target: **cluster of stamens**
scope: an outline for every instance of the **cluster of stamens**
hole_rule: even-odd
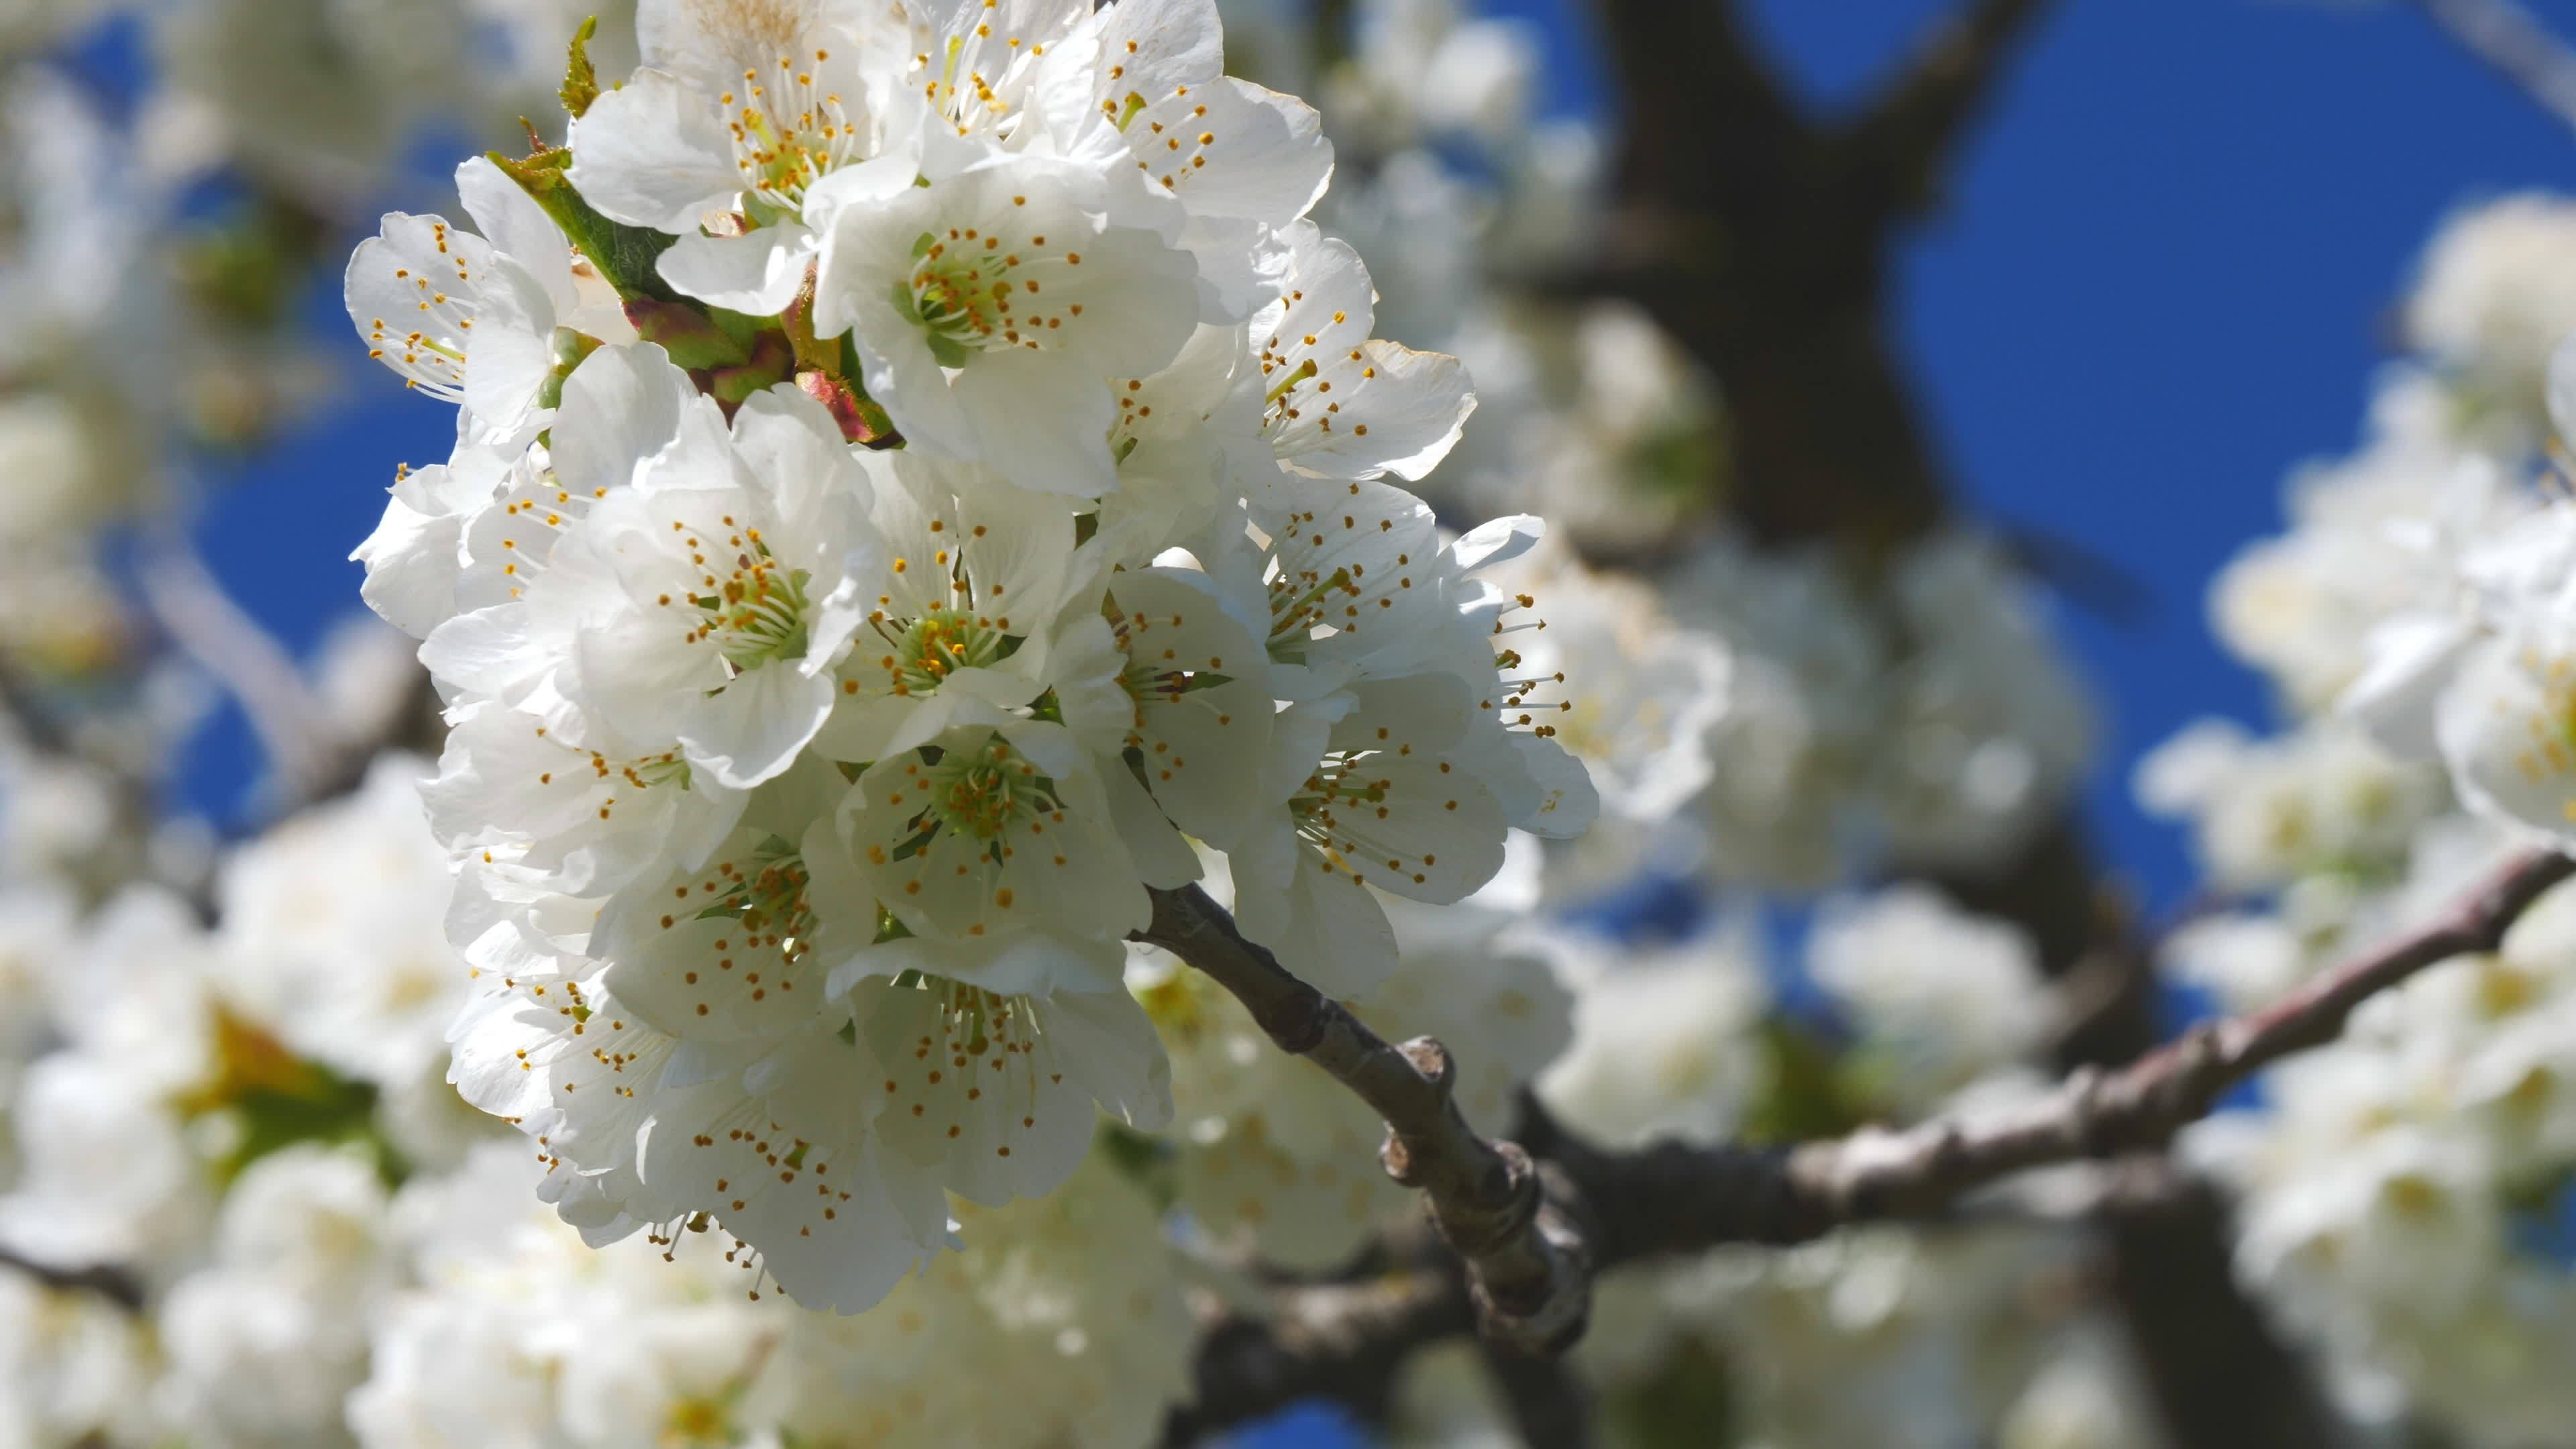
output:
[[[1571,700],[1542,701],[1536,697],[1542,690],[1565,685],[1566,675],[1561,671],[1540,675],[1520,675],[1526,661],[1518,650],[1501,646],[1494,655],[1501,695],[1481,700],[1479,707],[1494,714],[1505,729],[1526,729],[1538,738],[1554,738],[1559,728],[1543,717],[1573,711]],[[1509,626],[1502,620],[1511,613],[1535,609],[1535,598],[1522,592],[1498,615],[1492,633],[1498,638],[1512,633],[1545,629],[1545,620],[1534,618]]]
[[[939,1109],[952,1120],[935,1132],[949,1141],[963,1136],[964,1124],[957,1119],[955,1096],[962,1096],[970,1112],[1017,1113],[1023,1130],[1036,1127],[1038,1085],[1035,1076],[1039,1036],[1037,1013],[1027,999],[1004,995],[942,977],[918,977],[908,983],[936,998],[937,1018],[933,1031],[916,1037],[911,1044],[912,1064],[888,1076],[884,1083],[891,1111],[913,1119],[925,1119],[936,1097],[954,1093]],[[994,1148],[998,1158],[1012,1157],[1012,1147],[1005,1141]],[[911,1085],[900,1079],[908,1074],[918,1077]]]
[[[1326,757],[1288,804],[1297,835],[1318,853],[1327,875],[1339,870],[1361,885],[1381,861],[1366,854],[1366,847],[1349,833],[1345,811],[1384,820],[1391,814],[1394,780],[1372,774],[1379,751],[1360,754],[1337,752]],[[1384,869],[1420,884],[1428,879],[1425,868],[1437,865],[1437,856],[1422,856],[1417,863],[1397,858],[1383,858]],[[1410,745],[1401,745],[1390,752],[1402,757],[1412,753]],[[1438,769],[1446,775],[1454,768],[1443,760]],[[1447,800],[1445,809],[1456,810],[1459,801]]]
[[[1014,641],[994,628],[991,619],[966,610],[937,609],[907,623],[880,621],[875,626],[891,647],[879,660],[889,678],[891,692],[900,697],[933,693],[943,680],[960,669],[986,667],[1007,656]]]
[[[980,841],[993,842],[1031,815],[1056,813],[1060,807],[1053,794],[1053,782],[997,735],[975,750],[950,751],[934,764],[921,767],[930,803],[924,817],[935,816],[937,825]]]
[[[550,470],[522,469],[513,475],[511,489],[502,508],[503,517],[520,526],[500,540],[500,549],[509,556],[500,571],[511,580],[510,595],[517,598],[523,588],[523,561],[531,556],[521,545],[520,529],[533,526],[549,534],[561,534],[584,517],[591,502],[607,493],[604,487],[595,488],[589,497],[577,497],[562,486]]]
[[[1265,585],[1272,619],[1269,644],[1273,650],[1293,650],[1313,638],[1317,630],[1335,628],[1330,607],[1338,600],[1360,599],[1363,593],[1355,579],[1360,570],[1347,565],[1328,575],[1289,567],[1283,558]]]
[[[859,158],[860,132],[849,119],[838,94],[818,91],[814,68],[829,60],[829,52],[817,49],[809,66],[790,56],[778,57],[775,76],[764,82],[759,71],[747,67],[742,74],[743,92],[720,95],[745,190],[787,212],[800,210],[806,189],[834,170]]]
[[[1321,377],[1316,350],[1323,342],[1319,333],[1303,333],[1291,340],[1286,334],[1274,334],[1260,345],[1259,360],[1263,378],[1270,383],[1265,399],[1265,426],[1275,430],[1312,415],[1320,432],[1330,435],[1342,409],[1342,400],[1334,397],[1335,380]],[[1347,350],[1348,363],[1357,365],[1357,383],[1375,379],[1376,370],[1358,346]],[[1337,326],[1348,324],[1348,312],[1336,310],[1330,324]],[[1369,428],[1363,423],[1352,426],[1353,436],[1366,437]],[[1292,306],[1303,299],[1302,289],[1287,294]]]
[[[1147,131],[1127,136],[1136,166],[1169,192],[1207,165],[1207,151],[1217,143],[1217,135],[1207,128],[1208,105],[1190,102],[1191,87],[1176,86],[1159,116],[1147,116]],[[1102,98],[1103,115],[1120,131],[1129,132],[1138,115],[1153,106],[1141,93],[1130,91],[1117,98]],[[1107,75],[1112,82],[1125,78],[1124,61],[1112,65]],[[1131,39],[1123,44],[1128,56],[1139,53],[1140,43]]]
[[[1292,652],[1322,633],[1358,633],[1369,615],[1393,610],[1396,598],[1415,590],[1411,553],[1397,552],[1391,584],[1383,570],[1373,583],[1366,562],[1340,563],[1328,574],[1314,560],[1331,546],[1332,538],[1360,533],[1391,534],[1397,526],[1395,518],[1367,511],[1355,503],[1350,511],[1329,518],[1312,509],[1288,515],[1276,540],[1266,583],[1272,621],[1269,645],[1274,652]],[[1362,490],[1352,483],[1350,493],[1356,498]]]
[[[1041,311],[1044,280],[1033,273],[1035,262],[1057,260],[1045,251],[1046,237],[1032,234],[1026,245],[1031,257],[1007,247],[1004,238],[974,225],[923,233],[915,244],[916,264],[908,285],[913,309],[937,352],[947,348],[959,353],[1009,346],[1043,350],[1043,334],[1061,329],[1068,317],[1080,317],[1083,306],[1075,302],[1056,312]],[[1081,254],[1069,251],[1060,258],[1067,267],[1080,267]]]
[[[655,755],[622,762],[615,761],[596,751],[585,751],[593,782],[601,785],[622,779],[629,787],[639,791],[674,783],[686,790],[691,780],[691,766],[676,750],[667,750]],[[596,809],[598,818],[604,821],[611,818],[620,797],[611,795],[601,799]],[[556,771],[548,770],[538,773],[537,783],[541,788],[554,785]],[[536,733],[542,738],[548,732],[540,726]]]
[[[1128,661],[1120,675],[1120,685],[1138,705],[1176,703],[1192,691],[1225,681],[1223,657],[1183,658],[1175,647],[1166,647],[1154,635],[1164,621],[1139,611],[1123,611],[1112,608],[1110,621],[1116,644]],[[1184,623],[1183,616],[1175,614],[1169,617],[1168,628],[1178,630]],[[1131,733],[1129,744],[1138,743],[1139,737]]]
[[[925,978],[925,987],[941,998],[943,1039],[939,1044],[958,1067],[998,1051],[1006,1057],[1023,1054],[1033,1047],[1032,1016],[1022,1000],[944,978]],[[997,1070],[1004,1062],[994,1059],[990,1064]]]
[[[2545,658],[2535,650],[2525,648],[2518,659],[2523,671],[2540,686],[2541,698],[2537,706],[2527,711],[2523,720],[2529,743],[2516,751],[2514,766],[2526,783],[2537,785],[2549,778],[2576,775],[2576,659],[2563,654]],[[2571,821],[2576,821],[2576,793],[2571,793],[2561,812]]]
[[[406,267],[396,269],[395,278],[411,283],[417,294],[415,315],[396,325],[383,317],[371,318],[368,328],[369,357],[393,363],[409,385],[447,402],[462,402],[466,373],[468,336],[475,322],[475,310],[466,299],[480,300],[471,268],[459,248],[452,245],[448,224],[432,219],[432,240],[444,266],[453,267],[454,279],[430,276]]]
[[[935,544],[929,563],[946,574],[948,595],[958,602],[949,606],[935,606],[917,617],[907,618],[891,613],[892,595],[880,595],[878,608],[869,615],[868,626],[886,646],[875,662],[886,673],[888,692],[900,697],[928,695],[959,669],[988,667],[1010,656],[1022,641],[1010,632],[1010,616],[977,611],[978,582],[965,557],[969,543],[986,535],[985,526],[975,525],[966,540],[953,546]],[[1007,586],[987,579],[980,590],[987,603],[1000,599]],[[909,574],[915,566],[910,559],[896,558],[890,566],[896,574]],[[928,528],[935,539],[949,532],[946,519],[933,519]],[[860,684],[853,679],[844,683],[845,692],[858,693]]]
[[[698,895],[708,897],[690,914],[698,919],[717,914],[733,917],[741,931],[739,950],[773,952],[782,964],[792,964],[809,952],[818,923],[808,900],[809,876],[800,854],[792,844],[774,837],[763,842],[746,861],[715,861],[698,885]],[[766,995],[764,985],[755,974],[743,978],[755,987],[754,1000]],[[712,944],[719,953],[737,948],[732,939],[720,939]],[[691,900],[689,888],[675,887],[676,897]],[[665,930],[677,924],[677,914],[663,917]],[[728,957],[721,960],[719,968],[730,971],[735,963]],[[792,985],[782,978],[777,984],[792,991]]]
[[[688,643],[715,642],[731,678],[779,659],[798,657],[805,651],[809,573],[779,564],[755,528],[739,528],[730,514],[721,523],[729,530],[725,546],[734,551],[730,563],[708,561],[709,547],[699,535],[683,533],[704,592],[688,598],[701,619],[687,634]],[[666,593],[659,602],[668,607],[675,600]],[[674,521],[673,530],[684,531],[684,525]]]
[[[938,75],[923,81],[923,95],[933,111],[946,118],[962,137],[983,125],[1007,136],[1014,107],[1005,93],[1017,93],[1031,63],[1045,54],[1046,45],[1014,34],[1000,37],[998,46],[991,22],[979,18],[969,34],[948,37]],[[927,73],[932,57],[916,52],[915,66]],[[987,75],[984,63],[988,58],[1000,60],[998,75]],[[999,0],[983,0],[985,13],[998,9]]]

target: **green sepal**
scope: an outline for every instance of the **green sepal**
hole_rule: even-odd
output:
[[[792,351],[783,335],[773,331],[760,335],[748,356],[736,365],[715,368],[706,373],[707,390],[729,409],[740,404],[760,392],[789,380],[794,362]]]
[[[628,301],[623,310],[642,340],[662,346],[676,366],[689,370],[737,368],[751,361],[749,349],[700,309],[683,303],[641,299]]]
[[[799,292],[780,320],[793,349],[799,369],[839,377],[843,371],[844,352],[838,339],[824,339],[817,333],[813,318],[817,280],[816,268],[809,266]]]
[[[551,341],[552,367],[541,386],[538,401],[541,407],[552,409],[560,406],[563,386],[573,371],[593,352],[603,345],[600,340],[569,328],[557,327]]]
[[[677,238],[651,229],[627,226],[600,215],[579,196],[566,175],[573,153],[560,147],[522,159],[494,151],[486,155],[540,206],[623,299],[647,298],[676,303],[683,299],[658,276],[658,258]]]
[[[830,411],[846,441],[878,448],[901,445],[901,438],[895,435],[889,417],[847,378],[811,369],[798,371],[795,380],[799,388]]]
[[[716,327],[733,340],[748,354],[756,348],[764,336],[779,331],[778,324],[774,319],[756,317],[718,307],[704,307],[705,314]]]

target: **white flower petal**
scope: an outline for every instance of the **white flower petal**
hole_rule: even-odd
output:
[[[801,225],[789,223],[759,228],[741,235],[716,237],[693,232],[679,236],[656,262],[661,277],[680,292],[708,304],[753,316],[773,316],[784,311],[799,292],[816,249],[814,236]]]
[[[741,185],[733,145],[718,108],[702,93],[667,72],[640,68],[625,85],[601,93],[583,116],[571,122],[568,143],[575,156],[567,177],[589,205],[613,220],[682,235],[695,232],[705,213],[731,209]]]

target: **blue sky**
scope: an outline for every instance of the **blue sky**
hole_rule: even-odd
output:
[[[1958,183],[1953,207],[1911,249],[1902,301],[1906,340],[1963,484],[1980,509],[2114,558],[2150,589],[2153,611],[2127,626],[2067,612],[2075,645],[2109,707],[2109,755],[2090,804],[2112,859],[2164,902],[2187,889],[2189,867],[2174,831],[2139,817],[2126,792],[2135,756],[2202,712],[2267,720],[2265,691],[2212,642],[2203,601],[2206,579],[2249,538],[2278,529],[2280,482],[2289,464],[2353,441],[2369,374],[2386,361],[2387,318],[2431,226],[2461,201],[2526,187],[2576,187],[2576,138],[2445,42],[2409,7],[2359,11],[2265,0],[2074,1],[2031,49]],[[1848,94],[1878,68],[1889,40],[1933,5],[1767,0],[1760,8],[1820,95]],[[2576,5],[2540,8],[2576,34]]]
[[[1912,248],[1903,295],[1905,335],[1962,482],[1980,509],[2114,558],[2151,591],[2152,611],[2125,625],[2066,611],[2074,644],[2109,707],[2109,752],[2090,805],[2111,858],[2163,902],[2187,890],[2190,869],[2175,831],[2140,817],[2126,791],[2134,757],[2202,712],[2262,723],[2270,711],[2260,683],[2221,655],[2207,628],[2203,592],[2209,575],[2249,538],[2278,528],[2280,479],[2293,462],[2352,442],[2369,373],[2386,360],[2387,316],[2434,221],[2463,200],[2516,188],[2576,184],[2576,148],[2568,133],[2449,46],[2410,10],[2346,11],[2260,0],[2169,0],[2156,6],[2078,1],[2034,45],[1958,184],[1953,209]],[[1875,68],[1871,48],[1851,34],[1860,11],[1924,13],[1924,4],[1800,5],[1762,7],[1822,93],[1845,92]]]

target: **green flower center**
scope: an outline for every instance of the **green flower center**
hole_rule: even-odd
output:
[[[746,935],[746,945],[776,950],[784,960],[793,962],[809,948],[818,924],[808,900],[809,875],[795,846],[774,835],[762,841],[743,862],[720,861],[712,868],[720,884],[713,901],[698,913],[701,918],[729,917],[737,920]]]
[[[900,627],[880,625],[878,631],[889,639],[889,651],[879,660],[889,677],[891,692],[899,696],[929,694],[958,669],[987,667],[1009,657],[1021,641],[998,630],[990,618],[964,610],[937,609]]]
[[[1051,779],[998,735],[976,750],[947,752],[929,771],[930,813],[938,825],[977,840],[991,842],[1030,817],[1059,810]]]
[[[701,582],[711,591],[691,598],[703,618],[696,637],[714,640],[732,672],[737,675],[778,660],[801,657],[807,646],[808,572],[779,565],[754,529],[726,574],[702,573]]]

